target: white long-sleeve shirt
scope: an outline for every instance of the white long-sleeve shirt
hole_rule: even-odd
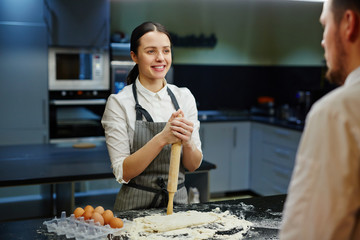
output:
[[[132,90],[132,85],[129,85],[117,94],[113,94],[109,96],[102,119],[102,124],[104,128],[107,146],[112,165],[114,175],[117,181],[121,183],[126,183],[123,179],[123,165],[124,159],[130,155],[130,150],[133,144],[136,116],[135,105],[135,101]],[[168,86],[175,96],[181,109],[183,110],[185,118],[194,123],[194,129],[191,138],[197,148],[201,152],[201,143],[199,133],[200,123],[198,119],[198,112],[195,99],[188,88],[180,88],[171,84],[166,84],[165,87],[156,93],[150,91],[141,85],[140,81],[137,79],[135,83],[138,95],[138,101],[141,106],[148,111],[154,122],[167,122],[171,116],[172,113],[176,111],[166,89]]]
[[[308,115],[296,159],[296,163],[290,185],[285,205],[280,236],[281,240],[297,239],[316,240],[330,240],[360,239],[360,68],[356,68],[347,78],[344,85],[334,90],[315,103]]]

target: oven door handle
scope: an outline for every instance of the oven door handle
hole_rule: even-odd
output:
[[[103,105],[106,103],[106,99],[89,99],[79,100],[75,100],[71,99],[73,100],[51,100],[50,103],[52,105],[63,106],[80,105]]]

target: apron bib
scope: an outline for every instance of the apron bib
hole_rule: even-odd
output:
[[[168,203],[168,197],[167,186],[170,161],[171,145],[169,144],[164,147],[161,151],[145,170],[141,174],[130,180],[129,184],[123,184],[116,198],[114,209],[116,211],[136,209],[142,209],[158,207],[166,207]],[[136,118],[133,145],[131,150],[131,154],[135,152],[143,146],[157,134],[162,131],[166,124],[166,122],[154,122],[148,112],[140,106],[137,99],[137,95],[135,83],[133,85],[133,92],[135,100]],[[187,192],[184,185],[185,179],[185,169],[180,161],[180,165],[178,181],[178,190],[175,194],[174,199],[174,204],[187,204],[188,202]],[[176,98],[169,88],[167,88],[168,93],[170,96],[176,110],[179,108]],[[143,116],[145,117],[146,121],[142,121]]]

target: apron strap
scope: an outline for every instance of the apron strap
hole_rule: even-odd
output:
[[[176,111],[180,108],[175,96],[172,91],[171,91],[169,87],[167,87],[167,91],[169,95],[176,110]]]
[[[144,116],[147,121],[150,122],[154,122],[152,118],[148,112],[139,104],[137,96],[136,85],[137,84],[133,83],[132,89],[134,97],[136,104],[135,103],[136,116],[136,120],[142,120],[142,116]],[[176,110],[176,111],[180,108],[175,96],[171,90],[167,86],[167,91]]]
[[[156,193],[149,207],[151,208],[155,208],[156,206],[156,204],[160,196],[162,196],[162,199],[159,207],[163,207],[167,205],[168,201],[168,193],[166,185],[164,180],[162,177],[158,177],[156,182],[157,184],[161,189],[157,189],[140,185],[137,184],[131,181],[127,184],[126,185],[126,186],[135,188],[141,190]],[[184,182],[180,184],[178,184],[177,189],[180,189],[185,186]]]
[[[142,120],[142,116],[144,116],[148,122],[153,122],[153,120],[149,113],[143,108],[142,107],[138,102],[136,88],[135,83],[133,83],[133,88],[132,86],[133,94],[135,99],[136,105],[135,103],[136,116],[136,120]]]

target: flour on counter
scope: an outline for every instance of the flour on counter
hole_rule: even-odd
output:
[[[241,239],[247,232],[253,224],[250,222],[229,213],[229,211],[221,212],[218,207],[210,212],[201,212],[193,210],[182,212],[173,213],[171,215],[157,214],[149,216],[141,217],[135,219],[122,230],[121,235],[130,239],[140,240],[144,239],[149,240],[184,239],[194,240],[201,239]]]

